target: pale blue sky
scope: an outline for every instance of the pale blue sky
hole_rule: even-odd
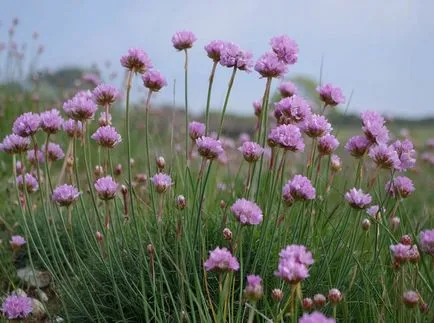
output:
[[[17,33],[18,40],[30,40],[32,31],[38,31],[46,49],[40,64],[54,68],[65,65],[80,65],[89,66],[93,61],[102,65],[107,60],[112,61],[113,68],[122,73],[118,58],[130,47],[141,47],[148,52],[156,68],[165,74],[170,85],[155,99],[159,102],[172,102],[172,80],[177,79],[177,103],[183,104],[183,55],[172,48],[170,39],[174,32],[181,29],[191,29],[199,38],[191,52],[191,74],[190,93],[191,109],[197,113],[203,109],[206,98],[207,80],[211,63],[204,53],[203,46],[212,39],[230,40],[253,52],[256,58],[269,49],[268,42],[273,35],[287,34],[298,42],[300,49],[299,62],[291,68],[288,75],[305,74],[318,78],[322,55],[324,58],[323,80],[341,86],[347,96],[354,90],[354,94],[350,111],[355,112],[369,108],[391,115],[416,117],[434,114],[434,109],[431,89],[434,84],[434,19],[434,0],[307,0],[301,1],[281,0],[273,1],[241,0],[147,1],[143,0],[115,1],[91,0],[59,1],[49,0],[27,1],[1,0],[0,9],[0,37],[5,38],[12,17],[19,17],[20,23]],[[264,80],[259,79],[257,73],[239,73],[235,83],[229,106],[230,111],[240,113],[252,113],[251,101],[262,97]],[[222,103],[229,74],[229,70],[219,69],[212,104],[218,108]]]

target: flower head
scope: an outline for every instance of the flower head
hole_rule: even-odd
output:
[[[243,224],[256,225],[262,222],[263,216],[262,211],[256,203],[244,199],[239,199],[232,205],[231,210],[232,212],[240,223]]]
[[[262,77],[269,77],[278,78],[283,76],[287,71],[287,67],[285,63],[279,59],[277,55],[273,52],[267,52],[260,57],[257,61],[254,68]]]
[[[372,143],[366,137],[360,136],[352,136],[348,141],[345,146],[345,149],[350,152],[351,155],[357,158],[359,158],[363,157],[371,145]]]
[[[221,271],[225,272],[230,271],[238,271],[239,265],[237,258],[231,254],[231,252],[225,248],[220,248],[218,247],[210,252],[209,257],[204,263],[205,271]]]
[[[296,42],[286,35],[283,35],[274,37],[269,41],[273,51],[277,54],[278,58],[286,64],[294,64],[297,62],[299,49]]]
[[[279,124],[299,124],[309,119],[312,114],[310,105],[301,97],[296,95],[289,97],[285,97],[275,104],[275,116],[277,119]]]
[[[252,53],[243,50],[237,45],[233,43],[227,43],[225,47],[221,52],[220,63],[222,66],[229,67],[235,67],[239,69],[239,70],[243,70],[249,72],[253,66]]]
[[[93,99],[95,103],[101,106],[105,106],[113,104],[120,96],[120,93],[117,88],[111,85],[107,84],[99,84],[92,92]]]
[[[104,127],[99,127],[96,131],[91,137],[93,139],[100,145],[107,148],[113,148],[121,142],[122,140],[121,136],[117,132],[115,128],[111,126],[102,126]]]
[[[93,118],[95,113],[97,109],[97,106],[93,100],[92,93],[89,91],[80,91],[71,99],[66,101],[63,105],[63,109],[68,116],[73,119],[80,121],[89,120]]]
[[[73,119],[69,119],[65,121],[64,122],[62,126],[63,130],[71,137],[81,137],[83,133],[83,126],[81,121],[77,121]]]
[[[331,157],[330,162],[330,166],[332,171],[334,172],[338,172],[342,169],[342,165],[340,157],[334,154]]]
[[[385,186],[385,189],[388,194],[393,197],[398,198],[405,198],[412,194],[415,190],[415,188],[412,181],[407,177],[403,176],[399,176],[392,180],[387,182]]]
[[[11,240],[9,242],[12,247],[12,248],[16,248],[21,246],[25,244],[26,242],[26,241],[23,236],[17,235],[13,235],[11,238]]]
[[[104,111],[100,113],[100,116],[98,120],[98,123],[100,127],[109,126],[112,124],[112,118],[111,114]]]
[[[41,126],[42,130],[49,134],[53,134],[58,132],[61,128],[64,120],[63,120],[58,109],[50,109],[52,110],[45,111],[40,114],[41,120]]]
[[[7,135],[4,139],[2,143],[0,143],[0,151],[3,151],[9,154],[16,154],[21,153],[27,151],[30,147],[30,139],[26,137],[22,137],[18,135],[14,134],[10,134],[12,135]]]
[[[94,185],[100,199],[105,200],[109,200],[114,198],[118,187],[120,185],[113,180],[111,176],[106,176],[98,179],[96,181]]]
[[[303,151],[305,146],[303,140],[300,130],[297,126],[289,124],[289,125],[284,124],[272,129],[268,137],[268,142],[270,146],[277,145],[286,150],[297,152],[295,151]]]
[[[26,187],[28,193],[32,193],[37,191],[39,187],[38,181],[37,180],[32,174],[28,173],[27,172],[24,176],[22,175],[17,176],[16,181],[19,189],[22,191],[24,190],[24,178]]]
[[[35,151],[34,149],[30,149],[32,150],[27,151],[27,158],[30,164],[32,165],[36,165]],[[37,162],[42,165],[45,161],[45,157],[43,152],[38,149],[37,151],[36,149]]]
[[[31,112],[26,112],[18,117],[14,122],[12,127],[13,133],[19,136],[24,137],[28,137],[33,135],[40,129],[41,123],[41,118],[38,114]]]
[[[402,171],[406,171],[406,170],[414,168],[416,163],[416,152],[414,148],[413,144],[410,140],[406,139],[402,141],[399,140],[395,141],[392,145],[395,151],[397,152],[399,160],[400,160],[400,164],[397,170]]]
[[[47,151],[48,159],[48,160],[52,161],[56,161],[64,158],[65,155],[62,149],[58,144],[50,142],[49,144],[48,142],[48,146],[46,149],[45,143],[42,147],[42,151]]]
[[[416,245],[408,245],[400,243],[398,243],[398,244],[390,246],[390,250],[391,250],[394,262],[400,263],[404,263],[413,259],[416,257],[419,258],[419,253],[418,249]]]
[[[326,134],[330,133],[332,129],[331,125],[328,121],[323,115],[313,114],[307,120],[302,126],[302,129],[304,133],[310,137],[314,138],[323,136]]]
[[[330,106],[335,106],[339,104],[345,103],[345,98],[342,93],[341,89],[337,87],[335,87],[331,84],[329,83],[322,86],[317,87],[317,89],[316,89],[319,94],[322,101],[326,104]]]
[[[4,300],[2,304],[1,311],[5,316],[9,320],[19,320],[27,318],[31,313],[33,309],[33,304],[32,299],[26,296],[19,296],[14,294],[9,296]]]
[[[217,63],[218,61],[219,63],[222,52],[226,46],[226,42],[225,41],[217,40],[213,40],[204,47],[205,51],[207,52],[207,56]]]
[[[162,193],[166,192],[169,187],[173,184],[170,176],[164,173],[160,173],[162,172],[155,174],[151,179],[153,185],[158,193]]]
[[[194,121],[193,121],[191,122],[190,122],[188,127],[189,131],[189,135],[191,139],[195,141],[196,140],[201,137],[205,135],[206,126],[202,123]]]
[[[298,90],[294,83],[293,83],[289,81],[285,81],[280,84],[278,88],[280,94],[282,98],[289,97],[290,97],[297,94]]]
[[[242,146],[237,149],[241,152],[242,152],[244,159],[248,162],[254,162],[258,160],[262,154],[263,154],[264,150],[260,145],[254,142],[248,141],[244,141],[246,142],[243,142]]]
[[[52,199],[55,202],[59,204],[57,205],[68,207],[78,199],[80,195],[80,193],[77,189],[77,188],[71,185],[65,184],[63,184],[58,186],[53,190]]]
[[[196,143],[198,150],[199,154],[203,157],[210,160],[214,159],[218,157],[224,152],[221,141],[210,137],[203,136],[197,139],[196,138]]]
[[[427,230],[420,232],[419,239],[421,250],[426,253],[434,257],[434,229],[430,229],[432,230]]]
[[[291,181],[290,179],[283,188],[282,195],[284,201],[289,207],[296,201],[302,201],[311,200],[315,199],[316,195],[316,191],[308,178],[301,175],[295,175]]]
[[[278,269],[274,274],[279,277],[292,284],[296,284],[301,281],[309,277],[309,270],[308,266],[313,264],[313,260],[312,255],[304,246],[300,245],[289,245],[279,253],[279,260]]]
[[[361,189],[357,190],[356,188],[353,188],[345,194],[345,198],[352,208],[363,209],[367,208],[372,201],[372,198],[370,194],[366,193],[364,193]]]
[[[362,125],[362,130],[369,141],[370,140],[373,144],[385,143],[389,140],[389,133],[385,125],[385,121],[383,117],[374,111],[366,111],[361,113]]]
[[[398,154],[392,145],[388,146],[386,144],[380,143],[370,149],[368,154],[372,159],[378,167],[385,169],[398,169],[401,163]]]
[[[252,105],[254,109],[255,116],[259,117],[261,116],[262,108],[262,100],[255,100],[252,104]]]
[[[300,318],[299,323],[333,323],[337,322],[332,318],[329,318],[327,317],[323,314],[317,311],[315,311],[311,313],[304,313],[302,317]]]
[[[405,291],[402,296],[403,301],[406,306],[411,308],[416,306],[419,302],[420,298],[418,293],[410,290],[411,291]]]
[[[196,36],[190,31],[177,31],[172,37],[172,43],[174,47],[178,50],[183,50],[188,49],[192,47],[194,42],[197,40]]]
[[[142,74],[148,69],[152,68],[152,63],[147,53],[141,49],[135,48],[129,48],[127,55],[122,56],[120,60],[122,66],[133,72],[137,73]]]
[[[257,301],[261,299],[262,298],[264,293],[262,283],[262,279],[260,276],[256,275],[248,275],[247,278],[247,285],[244,291],[244,296],[248,299],[253,301]]]
[[[328,134],[319,138],[318,143],[318,149],[320,154],[325,155],[329,155],[333,153],[338,147],[339,146],[339,142],[336,138],[335,136]]]
[[[165,78],[159,71],[155,70],[149,70],[142,75],[142,79],[145,87],[154,92],[157,92],[167,85],[167,82]]]

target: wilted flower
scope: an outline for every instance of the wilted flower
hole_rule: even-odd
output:
[[[300,130],[297,126],[293,125],[288,125],[284,124],[272,129],[269,134],[268,138],[268,142],[270,146],[278,145],[286,150],[297,152],[295,151],[303,151],[305,146]]]
[[[367,193],[365,194],[361,189],[357,190],[356,188],[353,188],[345,194],[345,198],[350,205],[354,208],[360,209],[364,209],[368,207],[368,206],[372,201],[372,197]]]
[[[248,162],[254,162],[258,160],[263,153],[264,151],[262,147],[258,144],[254,142],[246,141],[242,144],[243,145],[237,149],[241,152],[242,152],[244,159]]]
[[[189,135],[191,139],[195,141],[197,139],[205,135],[205,131],[206,127],[205,124],[199,122],[193,121],[191,122],[190,122],[188,127],[189,131]]]
[[[263,217],[262,210],[254,203],[243,198],[238,200],[232,205],[231,210],[232,212],[240,223],[246,225],[246,224],[251,225],[256,225],[262,222]]]
[[[152,63],[147,53],[140,49],[136,48],[129,48],[127,55],[121,57],[120,61],[122,66],[133,72],[137,73],[142,74],[148,69],[152,68]]]
[[[362,125],[362,130],[369,141],[375,144],[386,143],[389,138],[389,133],[386,127],[384,126],[385,122],[384,118],[374,111],[366,111],[361,113]]]
[[[5,317],[9,320],[19,320],[27,318],[31,313],[33,309],[33,304],[32,299],[26,296],[19,296],[14,294],[5,298],[2,304],[1,311]]]
[[[216,158],[224,152],[220,140],[215,139],[210,137],[203,136],[197,139],[196,140],[196,146],[197,144],[199,154],[203,157],[211,160]]]
[[[228,271],[238,271],[239,265],[237,258],[231,254],[231,252],[225,248],[220,248],[218,247],[210,252],[209,257],[205,262],[204,265],[206,271],[213,271],[211,270],[227,272]]]
[[[177,31],[172,37],[172,43],[174,47],[178,50],[183,50],[188,49],[192,47],[194,42],[197,40],[196,36],[190,31]]]
[[[256,63],[254,68],[261,76],[266,77],[278,78],[283,76],[287,71],[287,67],[285,63],[279,59],[277,55],[273,52],[267,52],[260,57]]]
[[[118,187],[120,185],[113,180],[111,176],[106,176],[96,180],[94,186],[97,192],[100,199],[105,200],[109,200],[114,198]]]
[[[30,173],[26,173],[24,176],[25,176],[25,182],[26,188],[28,193],[32,193],[37,191],[39,187],[39,185],[37,179],[31,174]],[[18,177],[17,175],[16,181],[19,189],[22,191],[24,190],[24,181],[23,175],[19,175]]]
[[[348,141],[345,146],[345,149],[350,152],[353,157],[359,158],[363,157],[371,145],[372,144],[369,140],[362,136],[352,136]]]
[[[120,93],[117,88],[111,85],[107,84],[99,84],[92,92],[93,99],[95,103],[101,106],[107,106],[112,104],[120,97]]]
[[[142,79],[145,87],[149,89],[150,91],[157,92],[161,90],[161,88],[165,87],[167,84],[165,77],[158,71],[156,70],[149,70],[142,75]]]
[[[2,143],[0,143],[0,151],[3,151],[9,154],[15,154],[22,153],[26,151],[30,148],[30,139],[25,137],[21,137],[21,136],[14,134],[10,134],[12,135],[7,135],[4,139]]]
[[[97,109],[97,106],[93,100],[92,92],[88,91],[80,91],[71,99],[66,101],[63,105],[63,109],[67,115],[71,118],[75,120],[82,121],[88,120],[93,118],[95,113]]]
[[[323,136],[326,134],[330,133],[332,129],[331,125],[325,117],[321,115],[315,114],[314,114],[309,117],[305,123],[303,123],[302,128],[303,132],[310,137],[314,138]]]
[[[83,128],[82,123],[81,121],[77,121],[72,119],[69,119],[65,121],[62,126],[64,131],[71,137],[75,137],[77,138],[82,136],[83,132]]]
[[[65,184],[57,186],[53,191],[52,198],[53,201],[57,202],[60,206],[64,206],[68,207],[69,206],[73,203],[79,198],[80,194],[76,187],[66,184]]]
[[[289,81],[285,81],[280,84],[278,88],[280,94],[282,98],[289,97],[290,97],[297,94],[298,91],[296,85]]]
[[[399,176],[392,180],[387,182],[385,186],[385,189],[388,194],[393,197],[398,198],[404,198],[408,197],[411,193],[415,191],[415,188],[412,181],[407,177],[403,176]]]
[[[169,187],[173,184],[170,176],[164,173],[156,173],[151,179],[151,181],[155,188],[158,193],[162,193],[166,192]]]
[[[319,138],[318,143],[318,150],[321,155],[329,155],[333,153],[338,147],[339,146],[339,142],[336,138],[335,136],[328,134]]]
[[[213,60],[213,61],[218,62],[220,61],[221,54],[224,49],[226,45],[226,42],[224,41],[218,40],[214,40],[212,41],[204,47],[205,51],[207,52],[207,56]]]
[[[261,299],[262,298],[264,293],[263,291],[262,280],[260,276],[254,275],[248,275],[247,278],[247,285],[244,291],[244,296],[248,299],[253,301],[257,301]]]
[[[323,314],[319,312],[316,311],[310,314],[306,313],[305,312],[298,322],[301,323],[333,323],[337,322],[332,318],[329,318],[327,317]]]
[[[49,134],[53,134],[58,132],[61,128],[64,121],[60,114],[59,110],[57,109],[50,109],[52,110],[45,111],[40,114],[41,120],[41,127],[43,131]]]
[[[385,144],[381,143],[369,149],[369,155],[378,167],[385,169],[398,169],[401,163],[397,153],[392,145],[388,146]]]
[[[430,229],[432,230],[426,230],[421,232],[419,236],[419,239],[421,250],[426,253],[434,257],[434,229]]]
[[[13,133],[19,136],[24,137],[28,137],[34,135],[39,129],[41,125],[41,119],[39,115],[35,113],[31,112],[26,112],[18,117],[14,122],[12,127]]]
[[[282,195],[284,201],[288,206],[292,205],[296,201],[303,201],[315,199],[316,195],[315,189],[308,178],[301,175],[295,175],[291,181],[290,179],[283,188]]]
[[[318,86],[316,90],[319,94],[322,101],[326,103],[326,105],[331,106],[335,106],[339,104],[341,104],[345,102],[345,97],[344,97],[340,88],[336,87],[329,83],[322,86]]]
[[[283,35],[274,37],[269,41],[273,51],[277,54],[278,58],[286,64],[296,64],[298,57],[298,51],[299,51],[297,43],[286,35]]]
[[[113,148],[121,142],[122,140],[121,136],[119,135],[114,127],[110,126],[102,126],[104,127],[99,127],[96,131],[91,137],[93,139],[100,145],[107,148]]]

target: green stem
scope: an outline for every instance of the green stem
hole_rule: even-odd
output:
[[[208,134],[209,120],[209,113],[211,98],[212,89],[215,73],[218,63],[218,61],[214,61],[213,64],[209,79],[209,84],[208,88],[207,101],[205,119],[206,130],[206,135]]]
[[[221,138],[220,137],[223,127],[223,123],[225,114],[229,100],[230,95],[233,85],[237,69],[237,68],[235,65],[234,67],[229,81],[227,90],[223,107],[221,115],[219,129],[217,138]]]
[[[133,71],[130,70],[128,73],[127,80],[126,106],[126,121],[127,143],[127,159],[128,181],[128,186],[130,201],[130,209],[133,218],[135,216],[135,212],[133,196],[132,175],[130,159],[131,161],[131,149],[130,126],[129,107],[130,91],[131,91]]]

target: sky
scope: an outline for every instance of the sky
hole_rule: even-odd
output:
[[[169,86],[155,97],[154,104],[172,101],[175,81],[175,102],[183,105],[183,54],[172,48],[171,37],[177,30],[192,30],[198,39],[190,51],[189,109],[200,114],[206,104],[207,84],[212,63],[202,48],[213,39],[229,40],[237,43],[244,49],[252,51],[255,58],[269,50],[269,38],[286,33],[297,42],[300,49],[298,62],[289,69],[288,77],[303,74],[318,80],[323,59],[322,79],[342,88],[347,97],[354,91],[349,112],[356,113],[368,109],[376,110],[387,115],[417,118],[434,115],[434,105],[430,94],[434,83],[434,19],[434,0],[305,0],[301,1],[281,0],[260,1],[256,0],[174,0],[156,1],[136,0],[116,1],[91,0],[58,1],[52,0],[24,1],[0,0],[0,41],[4,41],[13,16],[20,19],[16,34],[17,40],[32,42],[31,35],[36,30],[40,35],[40,41],[46,48],[39,65],[53,69],[64,66],[90,66],[93,62],[102,67],[107,60],[112,62],[112,69],[122,75],[123,71],[118,60],[131,47],[143,48],[150,56],[156,69],[160,70],[168,80]],[[253,114],[252,101],[262,97],[266,82],[255,71],[249,74],[238,72],[227,111],[240,114]],[[218,110],[222,106],[230,71],[221,67],[217,71],[211,105]],[[136,91],[142,80],[135,78]],[[274,89],[279,83],[278,79],[272,82]],[[120,86],[120,77],[116,83]]]

